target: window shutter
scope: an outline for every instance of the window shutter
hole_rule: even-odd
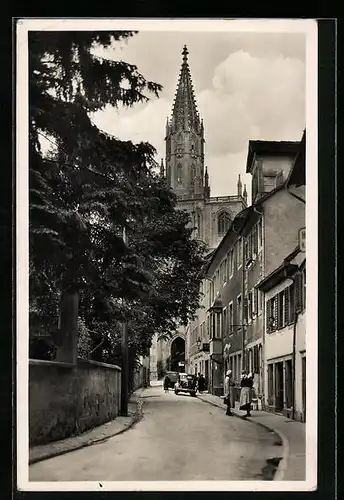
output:
[[[290,314],[290,287],[289,287],[285,289],[284,302],[284,324],[287,325],[289,324]]]
[[[302,273],[298,272],[295,277],[295,303],[296,307],[295,309],[297,313],[300,312],[301,308],[301,274]]]
[[[266,303],[266,319],[267,327],[266,325],[267,332],[270,332],[271,330],[270,322],[271,312],[271,299],[269,299]]]
[[[283,328],[282,327],[282,322],[281,320],[282,312],[283,298],[283,292],[281,292],[277,295],[276,300],[277,298],[277,329]]]

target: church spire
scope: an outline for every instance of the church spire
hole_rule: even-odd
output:
[[[241,177],[239,173],[238,177],[237,186],[237,190],[238,196],[242,197],[242,186]]]
[[[247,193],[246,184],[244,184],[243,199],[244,197],[245,203],[247,203],[247,199],[248,195]]]
[[[196,103],[190,71],[188,63],[188,51],[186,45],[185,45],[182,52],[183,57],[175,99],[172,112],[172,122],[176,130],[186,130],[189,128],[195,128],[198,130],[200,127],[200,121]]]

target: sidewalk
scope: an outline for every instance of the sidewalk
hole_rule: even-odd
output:
[[[306,477],[305,463],[306,459],[305,432],[305,424],[292,420],[280,415],[264,411],[251,411],[251,417],[246,417],[245,420],[262,426],[274,432],[280,437],[283,447],[283,458],[279,465],[274,478],[275,482],[281,480],[288,481],[304,481]],[[205,393],[199,394],[198,392],[197,397],[203,401],[226,410],[226,405],[223,404],[223,399],[217,396]],[[242,418],[245,412],[238,409],[238,403],[236,403],[236,408],[232,410],[233,414],[238,417]]]
[[[145,389],[139,389],[130,396],[130,400],[128,404],[128,417],[118,416],[113,420],[81,434],[76,436],[46,444],[29,448],[29,464],[31,464],[44,460],[104,441],[114,436],[122,433],[129,429],[140,420],[142,413],[142,400],[139,398]]]

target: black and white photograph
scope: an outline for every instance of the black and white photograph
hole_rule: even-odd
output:
[[[16,25],[17,343],[17,471],[19,491],[309,491],[317,488],[317,334],[317,25],[315,20],[215,20],[23,18]]]

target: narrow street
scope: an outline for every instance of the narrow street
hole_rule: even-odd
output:
[[[166,481],[181,480],[262,480],[262,470],[266,464],[266,458],[274,445],[274,435],[260,426],[236,417],[227,417],[221,409],[186,395],[175,395],[172,390],[166,395],[161,386],[147,388],[143,395],[143,418],[131,429],[104,442],[75,451],[31,465],[29,469],[29,481],[125,481],[162,480]]]

